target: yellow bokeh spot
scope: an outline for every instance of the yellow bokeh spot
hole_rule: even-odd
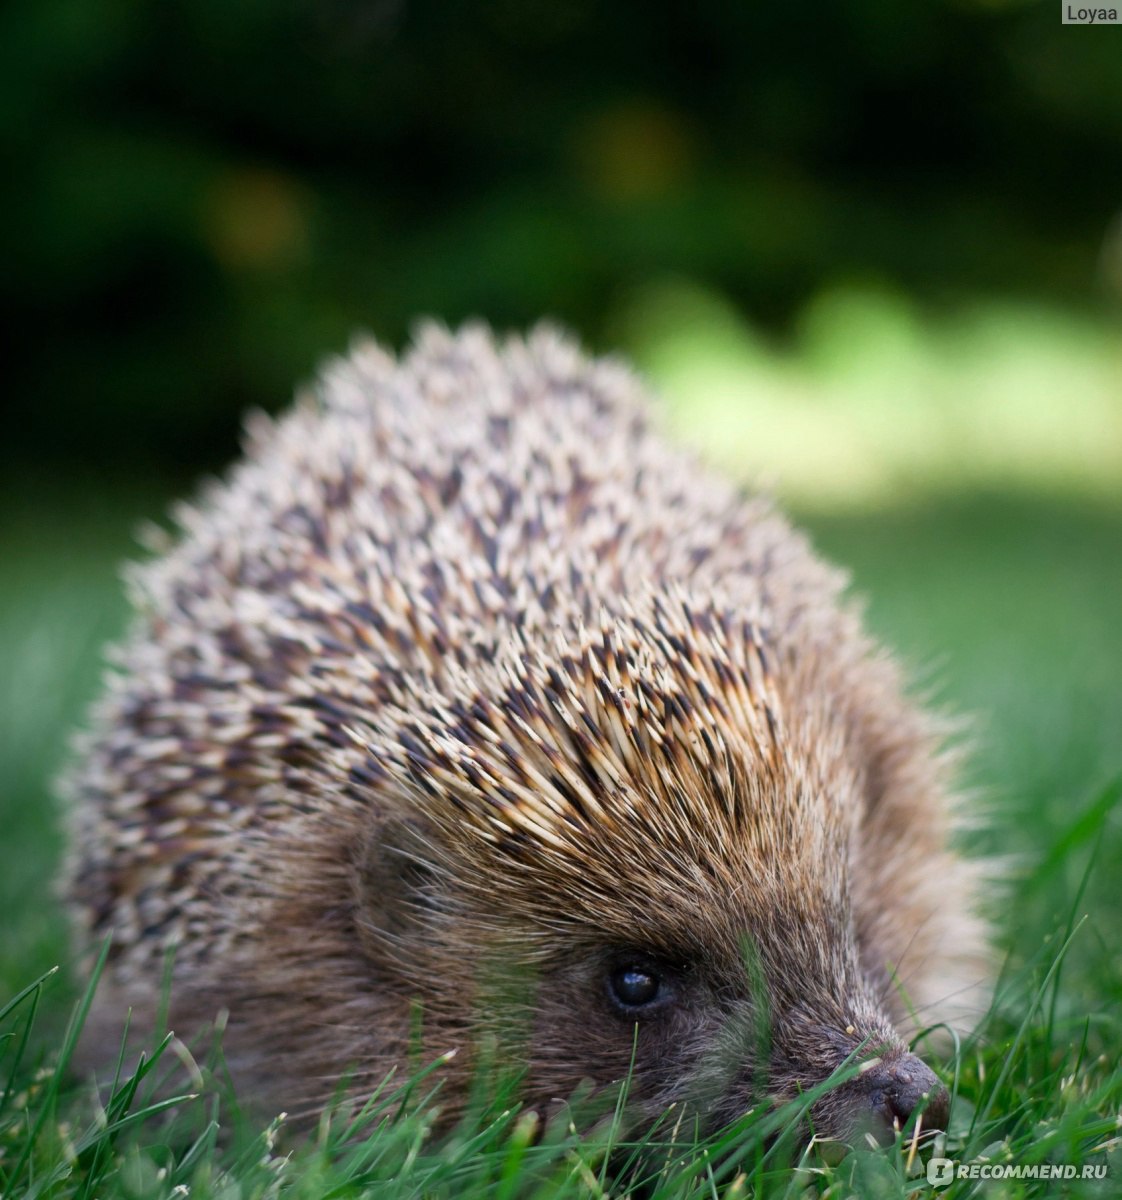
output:
[[[223,266],[232,269],[279,267],[288,265],[302,255],[307,243],[307,202],[298,184],[280,173],[260,168],[238,168],[226,172],[217,179],[206,195],[203,216],[205,238],[215,256]]]
[[[677,187],[692,170],[694,156],[688,129],[682,120],[671,111],[652,105],[630,103],[597,114],[580,129],[575,148],[582,175],[595,193],[612,202],[626,202],[664,194]]]

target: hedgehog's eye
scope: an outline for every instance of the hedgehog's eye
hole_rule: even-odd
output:
[[[630,1013],[634,1013],[652,1006],[664,997],[665,988],[658,975],[645,966],[626,965],[613,971],[609,979],[609,987],[612,998],[619,1007]]]

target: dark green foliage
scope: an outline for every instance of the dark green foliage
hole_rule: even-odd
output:
[[[418,313],[522,327],[548,313],[603,346],[631,289],[670,274],[702,281],[765,324],[782,327],[824,284],[855,277],[879,279],[936,303],[989,292],[1085,303],[1118,281],[1111,253],[1099,262],[1122,184],[1122,84],[1118,29],[1064,29],[1048,5],[942,0],[916,7],[862,0],[844,5],[698,4],[689,9],[567,0],[459,4],[444,0],[200,0],[146,4],[123,0],[10,0],[0,21],[0,138],[6,166],[0,217],[6,236],[0,298],[8,311],[5,389],[21,411],[0,446],[7,467],[38,459],[174,469],[226,461],[240,412],[254,404],[277,409],[328,348],[340,349],[358,326],[397,343]]]

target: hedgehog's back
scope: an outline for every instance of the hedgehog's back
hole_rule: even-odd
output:
[[[199,1012],[212,1001],[211,985],[315,924],[321,941],[308,950],[339,987],[365,988],[338,912],[351,884],[353,850],[370,798],[368,745],[375,745],[411,711],[438,712],[468,680],[487,688],[510,641],[562,640],[666,587],[724,606],[783,640],[812,642],[828,654],[859,654],[853,621],[836,606],[839,576],[813,558],[802,538],[760,500],[747,500],[648,432],[640,386],[624,366],[585,357],[549,330],[500,344],[478,327],[453,336],[430,326],[399,364],[369,344],[329,369],[318,388],[280,421],[252,420],[245,461],[177,515],[183,536],[162,556],[132,574],[137,615],[70,781],[75,830],[69,874],[74,911],[87,946],[113,932],[110,1003],[154,1006],[161,960],[174,948],[180,973],[193,976]]]

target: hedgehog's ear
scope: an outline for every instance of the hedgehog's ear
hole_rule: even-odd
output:
[[[417,948],[427,943],[421,931],[428,917],[438,905],[439,875],[434,860],[434,841],[430,831],[418,819],[391,817],[376,824],[359,850],[354,877],[357,924],[365,949],[380,960],[401,964],[414,955]]]

